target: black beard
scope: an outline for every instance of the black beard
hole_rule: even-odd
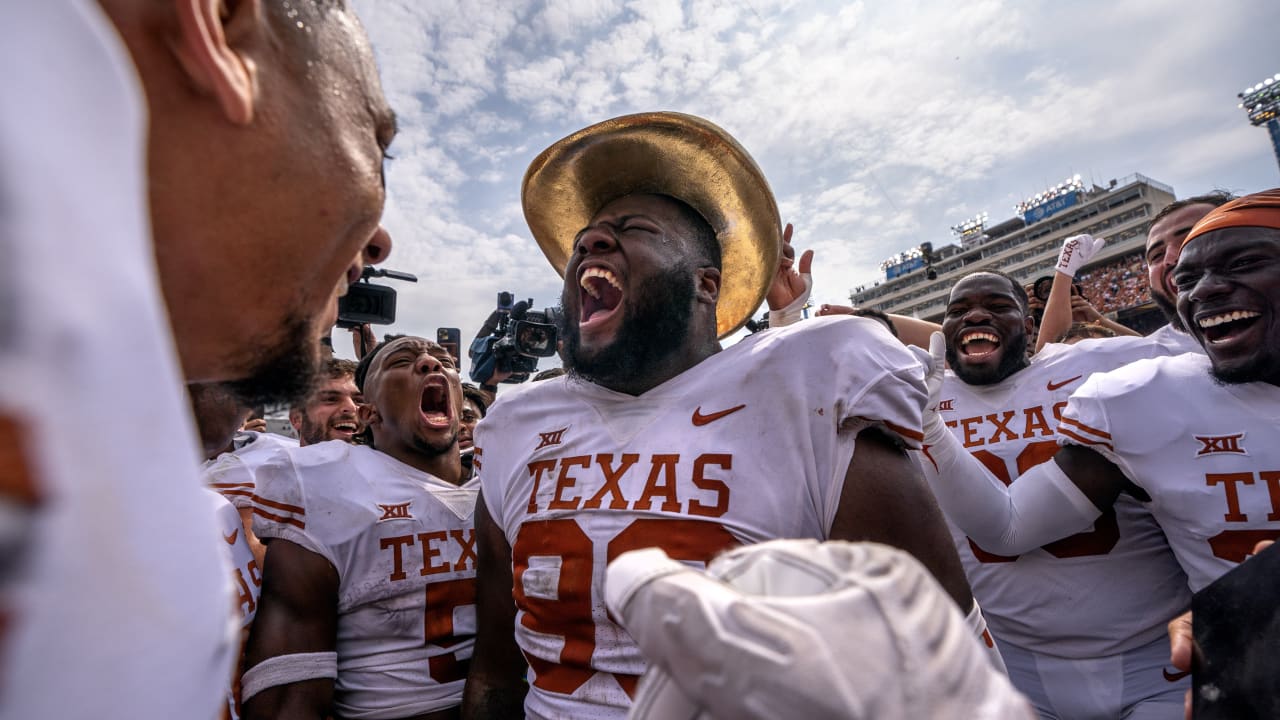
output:
[[[572,376],[607,387],[617,381],[631,383],[649,373],[652,367],[682,348],[689,336],[694,296],[693,269],[684,263],[646,280],[626,299],[627,307],[616,337],[611,344],[590,354],[584,353],[580,347],[579,322],[566,318],[563,358],[567,372]],[[577,286],[570,286],[564,292],[578,292]],[[567,298],[562,295],[561,308],[567,305]]]
[[[1027,334],[1022,332],[1010,338],[1006,344],[1002,346],[1002,356],[1000,362],[993,371],[973,371],[961,364],[957,350],[949,345],[945,355],[948,364],[957,377],[968,385],[982,386],[998,383],[1030,364],[1026,356],[1027,342]]]
[[[1220,369],[1211,365],[1209,371],[1215,383],[1221,386],[1237,385],[1255,382],[1266,382],[1266,371],[1271,365],[1264,359],[1260,358],[1247,365],[1230,369]]]
[[[1186,328],[1177,312],[1176,305],[1152,290],[1151,297],[1168,323],[1176,329],[1185,332]]]
[[[243,405],[249,407],[271,404],[299,404],[306,396],[319,369],[319,346],[312,341],[309,324],[305,319],[295,316],[288,321],[284,329],[273,344],[260,350],[254,368],[247,377],[224,383],[225,389]]]
[[[312,423],[304,412],[299,432],[299,436],[304,445],[312,445],[321,443],[326,441],[327,425]]]
[[[434,458],[446,454],[455,448],[457,444],[458,433],[456,431],[447,438],[437,443],[430,442],[421,438],[415,436],[412,440],[412,446],[415,452],[427,458]]]

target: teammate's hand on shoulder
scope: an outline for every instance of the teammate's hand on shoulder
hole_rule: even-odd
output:
[[[814,315],[818,316],[845,315],[852,315],[854,312],[854,308],[850,306],[831,304],[822,304],[819,309]]]

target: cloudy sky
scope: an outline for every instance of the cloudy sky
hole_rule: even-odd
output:
[[[375,47],[387,96],[399,115],[401,132],[392,148],[385,222],[396,242],[388,267],[417,274],[418,285],[400,284],[397,330],[433,337],[438,326],[461,328],[465,346],[493,306],[497,291],[508,290],[540,307],[555,304],[561,283],[528,235],[519,204],[519,184],[527,164],[550,143],[589,124],[634,111],[677,110],[706,117],[732,133],[755,157],[776,193],[784,220],[796,224],[796,246],[816,249],[814,302],[847,302],[849,288],[877,278],[880,260],[923,241],[948,243],[951,226],[985,210],[993,222],[1011,217],[1013,204],[1076,173],[1099,184],[1137,172],[1172,185],[1181,197],[1218,187],[1246,192],[1280,185],[1280,175],[1265,129],[1249,126],[1235,93],[1280,70],[1274,32],[1280,25],[1280,4],[1273,0],[1233,0],[1215,5],[1187,0],[904,0],[861,2],[806,0],[353,0]]]

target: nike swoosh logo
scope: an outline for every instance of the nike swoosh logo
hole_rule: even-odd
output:
[[[1080,379],[1083,375],[1078,375],[1067,380],[1058,383],[1050,382],[1047,383],[1046,387],[1048,391],[1055,391]]]
[[[1162,669],[1162,673],[1165,680],[1169,682],[1176,682],[1190,675],[1190,671],[1172,673],[1167,669]]]
[[[230,545],[234,545],[236,542],[238,536],[239,530],[235,529],[230,535],[224,535],[223,537],[226,542]]]
[[[744,403],[737,406],[713,413],[702,415],[700,406],[695,410],[692,416],[692,422],[694,426],[703,426],[725,417],[746,407]]]

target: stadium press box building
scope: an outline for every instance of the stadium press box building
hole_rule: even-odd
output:
[[[1173,188],[1137,173],[1120,180],[1111,180],[1107,187],[1085,187],[1077,176],[1017,205],[1014,217],[988,226],[985,215],[952,228],[959,242],[946,244],[935,251],[929,242],[893,257],[881,264],[885,279],[853,289],[850,296],[853,304],[940,323],[952,285],[963,276],[980,270],[999,269],[1028,284],[1037,278],[1051,273],[1063,241],[1069,236],[1085,233],[1106,239],[1106,245],[1082,272],[1143,251],[1152,217],[1175,199]],[[1136,327],[1154,319],[1158,325],[1158,312],[1150,301],[1119,311],[1120,322]]]

